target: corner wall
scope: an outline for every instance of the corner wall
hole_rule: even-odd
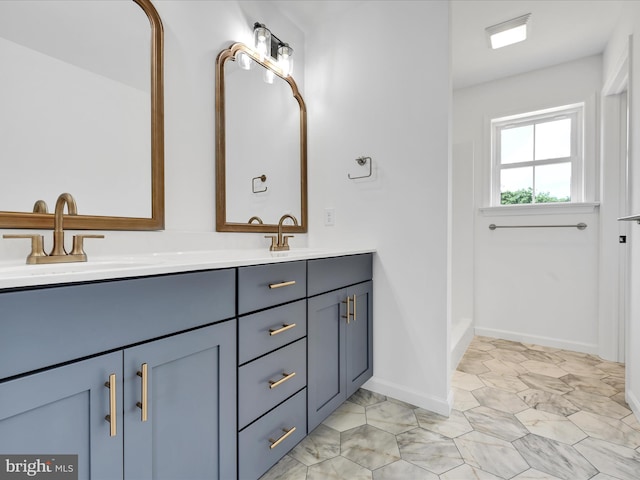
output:
[[[448,249],[450,84],[449,77],[449,6],[447,1],[397,1],[393,2],[353,2],[354,6],[307,35],[307,102],[309,118],[310,247],[369,244],[377,248],[374,267],[374,377],[365,387],[447,415],[450,409],[449,389]],[[367,173],[354,160],[361,156],[371,156],[373,163],[373,176],[353,181],[349,177]],[[324,226],[324,208],[335,208],[335,226]]]

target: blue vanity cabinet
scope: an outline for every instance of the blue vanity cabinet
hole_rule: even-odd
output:
[[[104,355],[0,383],[0,454],[30,454],[42,456],[43,463],[60,454],[78,455],[78,479],[111,480],[122,478],[123,453],[122,447],[123,421],[119,411],[116,412],[116,435],[111,437],[110,424],[104,417],[110,414],[110,389],[105,386],[112,374],[116,375],[116,391],[115,406],[122,406],[122,356],[119,352]]]
[[[47,455],[78,454],[79,479],[234,479],[237,474],[236,374],[237,324],[235,317],[235,269],[229,269],[0,292],[0,325],[3,331],[0,344],[0,453]],[[146,407],[147,421],[142,420],[142,407]],[[112,432],[110,422],[114,417],[116,429]]]
[[[354,256],[309,261],[309,292],[316,294],[308,299],[308,430],[313,430],[364,383],[373,373],[372,294],[372,276],[371,255]],[[333,287],[338,287],[326,293],[317,293]],[[355,282],[345,288],[345,282]]]

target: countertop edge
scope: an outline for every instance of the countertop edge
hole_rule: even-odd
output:
[[[256,265],[260,265],[362,254],[375,253],[375,248],[316,249],[302,248],[283,253],[260,250],[221,250],[182,252],[162,252],[146,254],[110,256],[94,256],[85,264],[58,264],[54,266],[29,265],[12,262],[0,264],[0,291],[19,288],[40,287],[108,280],[114,280],[149,276],[231,268]],[[126,265],[109,266],[109,262],[117,265],[119,260],[124,260]],[[42,270],[51,269],[54,273],[46,272],[38,274],[38,266]],[[7,268],[12,271],[14,275],[7,275]],[[97,266],[92,270],[92,264]]]

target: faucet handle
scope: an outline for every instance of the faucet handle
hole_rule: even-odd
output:
[[[43,235],[35,234],[4,234],[3,238],[9,239],[24,238],[31,239],[31,251],[26,260],[26,264],[33,264],[37,263],[37,257],[46,257],[47,255],[44,251],[44,242]]]
[[[287,250],[289,246],[288,241],[289,238],[293,238],[295,236],[293,235],[283,235],[282,246],[287,248]]]
[[[85,238],[104,238],[104,235],[86,234],[80,235],[74,235],[73,238],[72,250],[69,255],[78,255],[86,257],[86,253],[84,251],[83,242]]]
[[[277,246],[278,248],[277,240],[277,236],[273,235],[265,235],[264,239],[265,238],[269,238],[271,239],[271,243],[270,250],[276,250]]]

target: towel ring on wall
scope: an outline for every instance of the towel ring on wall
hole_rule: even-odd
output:
[[[356,163],[361,166],[365,166],[368,162],[369,168],[369,172],[367,175],[357,176],[351,176],[351,174],[348,174],[348,178],[351,179],[369,178],[372,174],[372,161],[371,157],[359,157],[355,159]]]
[[[255,181],[259,179],[261,182],[265,182],[267,179],[266,175],[263,174],[263,175],[252,178],[252,192],[255,193],[260,193],[268,191],[268,187],[266,187],[262,190],[256,190],[255,185]]]

